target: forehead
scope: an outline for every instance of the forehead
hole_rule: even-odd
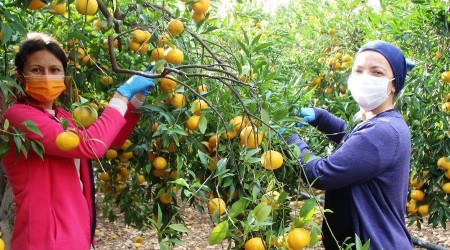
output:
[[[47,50],[40,50],[28,55],[26,58],[25,67],[28,66],[35,66],[35,65],[44,67],[51,66],[61,66],[62,68],[62,63],[54,54]]]
[[[365,50],[357,55],[354,61],[354,66],[363,67],[381,67],[386,69],[387,70],[392,70],[389,63],[385,57],[380,53],[372,50]]]

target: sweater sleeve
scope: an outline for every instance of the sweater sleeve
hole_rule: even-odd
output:
[[[375,177],[386,168],[393,163],[397,151],[399,147],[399,137],[396,130],[386,123],[369,123],[354,132],[342,146],[326,158],[315,158],[304,165],[305,175],[314,187],[325,190],[331,190],[340,188],[346,186],[363,182]]]
[[[135,127],[141,116],[136,110],[135,104],[131,102],[129,102],[127,112],[126,112],[124,117],[126,122],[125,124],[115,138],[111,145],[113,147],[120,147],[131,134],[134,130]]]
[[[345,134],[344,132],[346,125],[345,121],[323,109],[318,108],[314,108],[315,113],[316,115],[316,119],[309,123],[313,126],[326,135],[330,139],[336,143],[338,143],[341,141]]]
[[[74,126],[70,118],[70,114],[66,111],[60,110],[61,114],[57,117],[67,119],[69,123],[68,129],[78,134],[80,138],[79,146],[74,149],[66,151],[62,151],[58,149],[55,142],[58,135],[64,131],[62,126],[56,119],[52,119],[49,115],[42,110],[27,105],[19,104],[15,104],[8,109],[4,115],[4,119],[8,120],[11,127],[15,127],[24,132],[27,139],[36,141],[42,144],[45,154],[68,157],[66,158],[84,158],[93,159],[102,157],[108,148],[112,143],[114,139],[117,139],[119,133],[126,123],[125,118],[115,109],[111,107],[106,107],[101,116],[90,126],[84,130]],[[24,123],[28,121],[34,123],[42,135],[39,135],[28,130]]]

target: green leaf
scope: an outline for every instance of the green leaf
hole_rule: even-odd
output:
[[[1,32],[2,30],[3,37],[1,41],[1,45],[5,45],[11,39],[13,34],[13,30],[10,25],[6,24],[7,23],[2,23]]]
[[[17,151],[20,151],[22,148],[22,141],[20,137],[21,136],[15,135],[14,134],[13,138],[16,148]]]
[[[10,124],[8,119],[5,119],[3,124],[3,128],[6,132],[7,129],[8,131],[9,125]]]
[[[300,210],[300,216],[308,220],[311,219],[315,211],[315,208],[317,204],[317,202],[315,198],[310,198],[303,204]]]
[[[272,207],[268,205],[264,202],[261,202],[254,208],[252,212],[253,216],[258,222],[262,222],[266,220],[270,214],[272,210]]]
[[[212,245],[218,244],[222,242],[225,238],[227,235],[229,228],[229,226],[228,221],[224,221],[220,223],[211,231],[211,233],[209,239],[209,244]]]
[[[43,144],[37,141],[31,141],[31,145],[33,149],[38,155],[43,161],[43,156],[44,148]]]
[[[0,145],[0,156],[1,156],[7,153],[9,148],[9,147],[8,143],[6,143],[2,142]]]
[[[190,230],[183,225],[181,224],[171,224],[169,227],[174,230],[176,231],[186,233],[184,232],[189,232]]]
[[[202,114],[199,119],[199,124],[198,124],[200,132],[203,134],[205,133],[207,126],[207,120],[205,116],[205,115]]]
[[[186,180],[182,178],[179,178],[173,181],[168,182],[170,183],[173,183],[177,185],[185,187],[189,189],[189,185]]]
[[[62,118],[60,120],[60,124],[61,124],[65,132],[66,129],[67,131],[68,125],[68,121],[66,119]]]
[[[201,162],[203,165],[208,165],[209,159],[207,155],[200,150],[198,150],[198,154]]]
[[[27,120],[27,121],[22,122],[22,123],[29,131],[42,137],[43,137],[42,133],[41,132],[37,127],[34,121]]]
[[[249,202],[247,199],[242,198],[240,199],[234,203],[232,205],[228,213],[228,215],[231,217],[229,218],[234,218],[239,215],[243,212],[244,212]]]
[[[266,124],[270,123],[270,117],[269,112],[265,109],[261,109],[261,120],[266,123],[268,123]]]

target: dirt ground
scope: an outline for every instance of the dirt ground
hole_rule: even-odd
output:
[[[144,240],[141,247],[138,249],[153,250],[160,249],[157,239],[154,232],[142,232],[127,226],[120,220],[113,223],[108,222],[106,218],[98,217],[97,243],[96,250],[109,250],[136,249],[134,239],[138,236],[142,236]],[[186,205],[182,214],[190,231],[183,239],[185,246],[176,246],[174,250],[196,250],[227,249],[227,245],[208,245],[209,234],[213,227],[208,214],[202,214]],[[423,225],[420,232],[415,225],[410,228],[411,235],[426,242],[437,245],[443,249],[450,249],[450,239],[449,224],[446,231],[441,227],[434,229]],[[313,249],[323,249],[318,243]],[[413,249],[431,249],[417,246]]]

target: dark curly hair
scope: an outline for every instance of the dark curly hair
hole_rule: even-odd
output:
[[[27,58],[27,56],[34,53],[39,51],[46,50],[50,52],[58,58],[61,62],[64,68],[64,72],[67,69],[68,59],[62,47],[55,38],[49,35],[43,33],[33,32],[28,34],[27,33],[27,38],[21,42],[19,51],[15,56],[15,66],[18,72],[22,74]]]

